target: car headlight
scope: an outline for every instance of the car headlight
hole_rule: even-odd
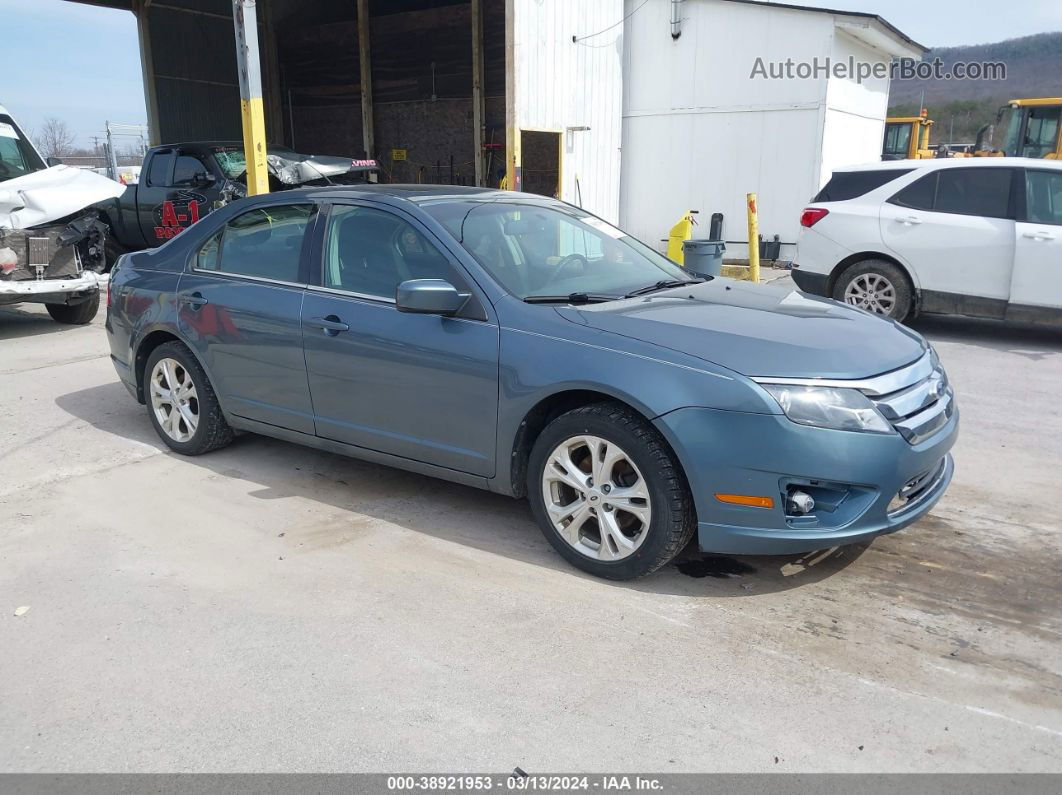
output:
[[[788,385],[764,384],[763,388],[775,398],[788,418],[797,423],[812,426],[839,430],[890,433],[892,428],[865,395],[855,389]]]

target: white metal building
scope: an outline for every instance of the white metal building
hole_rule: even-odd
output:
[[[634,235],[655,244],[686,209],[699,209],[702,225],[712,212],[724,212],[728,240],[745,241],[745,193],[758,193],[761,233],[766,240],[778,235],[784,244],[796,241],[800,211],[837,166],[879,160],[888,99],[889,77],[863,80],[820,73],[804,79],[766,79],[752,76],[759,57],[768,68],[772,62],[824,63],[827,55],[836,63],[888,64],[893,56],[919,58],[926,50],[876,15],[743,0],[626,0],[623,48],[624,81],[620,224]],[[729,244],[727,257],[747,257],[746,246]],[[782,247],[782,259],[791,256],[792,248]]]

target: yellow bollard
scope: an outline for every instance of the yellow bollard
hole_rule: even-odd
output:
[[[749,271],[749,280],[756,284],[760,282],[759,263],[759,245],[757,199],[756,193],[747,193],[747,200]]]
[[[669,233],[667,251],[668,258],[679,265],[684,267],[684,257],[683,242],[692,238],[692,227],[697,223],[693,217],[696,211],[689,210],[671,229]]]

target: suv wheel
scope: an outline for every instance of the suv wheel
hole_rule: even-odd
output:
[[[160,437],[172,450],[187,455],[199,455],[227,445],[232,441],[234,434],[224,417],[213,389],[202,367],[185,345],[179,342],[169,342],[159,346],[149,355],[144,372],[144,393],[151,421]]]
[[[83,325],[90,323],[95,317],[98,312],[100,303],[100,295],[97,291],[92,297],[84,301],[72,305],[51,303],[44,304],[51,318],[60,324]]]
[[[659,432],[632,409],[613,403],[598,403],[571,411],[555,419],[539,436],[532,451],[528,472],[528,491],[533,513],[547,539],[564,558],[578,568],[604,578],[626,580],[649,574],[670,562],[688,544],[696,526],[691,495],[679,463]]]
[[[912,289],[906,276],[900,268],[885,260],[872,259],[855,263],[843,271],[836,281],[833,292],[834,299],[867,311],[886,316],[901,322],[909,315],[912,305]]]

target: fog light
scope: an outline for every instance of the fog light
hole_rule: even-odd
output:
[[[796,489],[792,489],[787,493],[786,506],[786,512],[790,515],[806,515],[811,513],[815,507],[815,500],[811,495],[803,491]]]

